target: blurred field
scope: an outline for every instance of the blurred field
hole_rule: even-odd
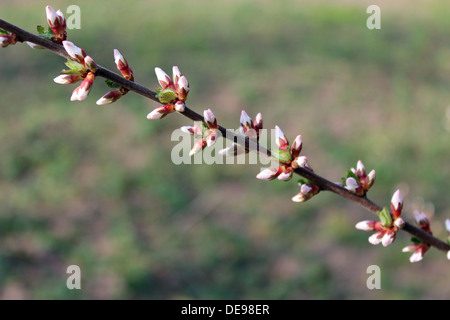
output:
[[[421,263],[411,265],[401,249],[409,243],[409,237],[402,233],[390,248],[374,247],[367,242],[368,233],[353,229],[356,222],[374,217],[356,205],[325,192],[303,205],[289,201],[298,191],[296,183],[264,182],[255,179],[260,166],[240,165],[173,165],[170,160],[172,130],[191,123],[176,114],[159,121],[148,121],[146,116],[157,104],[131,93],[112,105],[98,108],[94,102],[109,90],[100,78],[86,101],[75,103],[68,101],[75,85],[61,86],[51,81],[64,66],[61,57],[20,44],[0,51],[0,299],[442,299],[450,299],[450,269],[443,253],[431,249]],[[401,186],[406,202],[405,217],[411,221],[414,207],[435,213],[432,222],[433,233],[445,240],[444,220],[450,217],[448,191],[450,187],[450,3],[446,1],[418,1],[407,6],[378,0],[382,15],[382,30],[366,29],[368,1],[131,1],[78,1],[82,14],[81,30],[69,30],[69,39],[86,50],[99,64],[114,69],[113,48],[121,50],[135,72],[136,81],[153,89],[156,84],[155,65],[168,71],[177,64],[190,81],[189,106],[199,112],[210,106],[223,126],[237,128],[242,108],[252,116],[262,111],[265,127],[279,125],[291,140],[298,134],[303,134],[304,153],[317,173],[337,182],[360,158],[369,170],[376,169],[378,178],[369,196],[381,205],[388,205],[393,191]],[[34,33],[37,24],[45,24],[45,4],[65,11],[72,1],[1,1],[0,17]],[[66,289],[66,268],[74,263],[82,269],[82,290]],[[382,290],[368,290],[366,268],[375,263],[382,270]]]

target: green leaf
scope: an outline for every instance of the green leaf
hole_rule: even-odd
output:
[[[385,207],[380,211],[378,213],[380,220],[381,224],[386,227],[388,227],[392,225],[392,218],[387,207]]]
[[[278,150],[273,150],[271,151],[272,155],[276,158],[281,162],[287,162],[291,160],[291,156],[290,153],[283,150],[277,149]]]
[[[170,88],[166,88],[157,92],[157,97],[161,103],[166,104],[170,103],[175,101],[176,97],[176,94],[174,90]]]
[[[411,241],[416,244],[421,244],[422,242],[420,239],[414,236],[411,238]]]
[[[120,85],[108,79],[106,79],[105,82],[109,88],[113,89],[117,89],[121,87]]]
[[[359,179],[355,173],[349,169],[346,173],[344,177],[342,178],[341,179],[344,185],[346,184],[346,180],[351,177],[355,179],[357,181],[359,181]]]
[[[0,28],[0,34],[8,35],[10,34],[6,31]]]
[[[298,178],[298,183],[302,184],[302,185],[304,184],[315,185],[315,183],[305,178],[300,178],[299,180]]]

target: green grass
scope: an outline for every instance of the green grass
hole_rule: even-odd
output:
[[[355,299],[450,298],[445,280],[450,276],[444,255],[432,249],[419,265],[411,265],[400,249],[410,243],[405,233],[389,248],[374,247],[367,242],[368,233],[354,230],[355,222],[373,217],[361,208],[330,194],[322,194],[302,205],[289,200],[298,191],[295,182],[261,182],[254,178],[260,166],[173,165],[170,159],[172,130],[190,122],[174,114],[161,121],[148,121],[145,117],[157,104],[131,93],[111,106],[97,107],[94,102],[109,90],[99,78],[87,100],[77,103],[68,101],[75,86],[60,86],[51,81],[64,66],[61,58],[20,44],[0,50],[0,233],[0,298],[87,299],[93,298],[206,299]],[[168,71],[177,64],[190,81],[189,106],[199,112],[211,107],[222,125],[236,129],[242,108],[252,116],[262,112],[266,129],[279,125],[291,140],[298,134],[303,134],[304,152],[315,170],[335,182],[360,160],[377,171],[377,180],[369,197],[386,206],[397,186],[408,189],[406,219],[412,220],[412,210],[430,202],[434,204],[433,230],[438,237],[445,238],[443,223],[450,211],[448,198],[450,145],[448,109],[450,76],[449,7],[447,1],[435,1],[409,9],[382,4],[382,30],[367,30],[365,7],[341,3],[321,4],[284,1],[275,3],[250,1],[212,2],[151,1],[128,4],[116,1],[79,2],[82,14],[82,30],[69,30],[69,39],[84,48],[101,65],[113,69],[113,48],[118,48],[129,61],[138,82],[153,89],[157,82],[153,70],[157,65]],[[0,17],[31,31],[45,22],[45,4],[40,1],[21,3],[5,1],[0,4]],[[75,263],[82,269],[82,291],[66,290],[66,268]],[[382,291],[366,289],[368,265],[378,264],[382,271]],[[71,1],[55,1],[51,6],[65,10]]]

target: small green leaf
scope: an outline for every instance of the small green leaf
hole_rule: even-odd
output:
[[[291,160],[291,156],[290,153],[283,150],[277,149],[278,150],[273,150],[271,151],[273,156],[279,160],[281,162],[287,162]]]
[[[10,34],[6,31],[0,28],[0,34],[8,35]]]
[[[117,89],[121,87],[120,85],[108,79],[106,79],[105,82],[109,88],[113,89]]]
[[[380,211],[378,213],[380,220],[381,224],[386,227],[388,227],[392,225],[392,218],[386,206]]]
[[[411,238],[411,241],[416,244],[421,244],[422,242],[420,239],[414,236]]]
[[[170,103],[175,101],[176,97],[176,94],[174,90],[170,88],[166,88],[157,92],[157,97],[161,103],[166,104]]]
[[[305,178],[300,178],[299,180],[298,178],[298,183],[302,184],[315,185],[315,183]]]

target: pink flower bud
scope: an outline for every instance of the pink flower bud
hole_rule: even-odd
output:
[[[127,61],[119,51],[120,50],[114,49],[114,58],[117,69],[119,70],[124,78],[129,80],[134,81],[134,77],[133,72],[129,66]]]
[[[24,42],[31,47],[33,49],[45,49],[45,48],[41,46],[31,42],[27,41]]]
[[[189,93],[189,84],[186,77],[183,74],[178,80],[176,87],[176,91],[177,93],[178,99],[182,101],[186,101],[188,93]]]
[[[196,135],[202,136],[202,132],[199,126],[195,125],[191,126],[185,126],[180,128],[183,132]]]
[[[243,110],[242,109],[240,120],[241,126],[243,129],[244,133],[248,130],[253,128],[253,121],[249,115]]]
[[[158,107],[152,111],[152,112],[147,115],[147,119],[152,120],[162,119],[163,118],[174,111],[174,109],[173,105],[169,104],[170,105],[166,105]]]
[[[355,228],[359,230],[368,231],[380,230],[376,228],[379,226],[379,222],[375,221],[367,220],[363,221],[361,221],[356,224]]]
[[[54,82],[60,84],[69,84],[77,82],[83,79],[84,78],[80,75],[76,74],[61,74],[61,75],[55,78],[54,77]]]
[[[176,88],[179,79],[182,75],[178,67],[179,66],[173,66],[172,72],[173,76],[173,82]]]
[[[426,251],[427,251],[424,246],[419,246],[413,253],[410,257],[410,262],[413,263],[418,262],[422,260]]]
[[[308,200],[320,192],[320,188],[318,186],[309,184],[303,184],[299,183],[300,187],[301,185],[300,192],[292,198],[292,201],[297,202],[304,202]]]
[[[254,127],[257,132],[262,129],[263,129],[263,125],[262,114],[260,113],[258,113],[255,118]]]
[[[95,79],[95,74],[91,72],[89,72],[85,78],[80,85],[80,86],[76,88],[73,92],[71,97],[71,101],[77,101],[75,100],[81,101],[85,99],[88,95],[91,89]]]
[[[90,71],[95,73],[97,70],[98,69],[97,64],[93,58],[89,56],[86,56],[84,59],[84,63],[85,65]]]
[[[71,58],[73,60],[83,65],[84,65],[84,59],[86,56],[86,54],[84,50],[78,47],[71,42],[69,41],[63,41],[62,43],[66,51]]]
[[[202,150],[207,146],[205,139],[199,139],[194,145],[189,154],[189,156],[192,156]]]
[[[394,230],[390,229],[388,231],[387,229],[384,235],[383,235],[381,243],[385,247],[393,243],[396,237],[396,233]]]
[[[365,177],[366,175],[366,171],[364,166],[361,160],[358,160],[357,165],[356,171],[356,175],[359,177]]]
[[[184,112],[185,110],[185,103],[181,101],[177,101],[175,104],[175,110],[178,112]]]
[[[226,148],[219,151],[217,152],[221,155],[226,156],[237,156],[245,153],[245,149],[243,148],[239,145],[235,143],[234,142],[231,146]]]
[[[398,228],[400,229],[404,227],[406,224],[404,220],[400,217],[398,218],[394,221],[394,225]]]
[[[204,110],[204,118],[207,125],[210,129],[217,129],[218,127],[217,122],[217,118],[216,120],[215,116],[211,110],[212,109],[206,109],[208,110]]]
[[[2,34],[1,36],[0,34],[0,43],[2,48],[4,48],[8,46],[8,45],[12,45],[16,44],[18,40],[16,35],[15,34],[11,34],[7,35]]]
[[[376,174],[375,170],[373,170],[368,174],[367,178],[368,177],[367,185],[365,187],[366,190],[368,191],[373,185],[375,181]]]
[[[210,147],[214,145],[216,141],[218,136],[217,131],[218,130],[211,130],[211,131],[206,138],[206,142],[208,147]]]
[[[172,80],[170,78],[161,68],[157,67],[156,69],[155,67],[155,72],[160,85],[163,89],[165,89],[170,86],[173,86]]]
[[[385,234],[385,230],[381,230],[373,234],[373,235],[368,238],[369,243],[374,244],[372,245],[377,245],[381,243],[383,238]]]
[[[287,151],[287,147],[289,146],[289,143],[286,137],[281,129],[277,126],[275,126],[275,137],[276,143],[279,148],[284,151]]]
[[[259,173],[256,177],[257,179],[264,180],[272,180],[276,178],[282,173],[281,168],[282,167],[279,167],[275,168],[269,168],[265,169]]]
[[[47,22],[50,28],[54,34],[55,36],[51,39],[53,40],[57,40],[59,43],[67,38],[66,25],[66,21],[62,12],[59,9],[56,13],[55,11],[51,6],[47,6],[46,8]]]
[[[418,211],[414,211],[413,213],[416,221],[419,225],[421,229],[431,234],[430,223],[430,222],[426,215],[425,214]]]
[[[302,147],[302,136],[300,135],[298,135],[294,141],[291,148],[291,154],[292,158],[294,158],[298,157],[301,151]]]
[[[118,100],[123,94],[118,90],[114,90],[107,93],[95,103],[98,105],[103,105],[112,103]]]
[[[450,219],[446,219],[445,224],[447,232],[448,233],[450,234]]]
[[[288,181],[292,178],[293,174],[293,171],[291,167],[286,168],[283,172],[278,175],[278,180],[283,181]]]
[[[391,200],[391,209],[394,220],[400,217],[402,211],[403,205],[403,198],[401,193],[400,190],[397,190],[394,194]]]

